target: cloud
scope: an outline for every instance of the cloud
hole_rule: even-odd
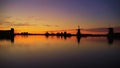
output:
[[[42,26],[50,27],[53,25],[44,25]]]
[[[0,26],[0,29],[9,28],[9,26]]]
[[[1,23],[0,23],[1,26],[3,24]]]
[[[55,25],[55,27],[60,27],[57,25]]]
[[[25,23],[18,23],[6,21],[2,22],[1,20],[0,25],[3,26],[35,26],[37,24]]]
[[[86,31],[97,32],[107,32],[109,30],[106,28],[95,28],[93,29],[85,29]]]
[[[10,22],[4,22],[5,24],[8,23],[12,23]]]
[[[119,32],[120,34],[120,26],[118,27],[114,27],[114,31],[117,32]]]
[[[108,32],[108,28],[94,28],[92,29],[82,29],[86,31],[97,32]],[[115,32],[120,32],[120,26],[116,27],[113,27]]]
[[[6,16],[3,18],[7,19],[12,18],[12,16]]]
[[[5,22],[2,21],[1,20],[0,25],[4,26],[3,25],[5,26],[6,24],[6,26],[12,24],[12,22],[3,21]]]
[[[14,26],[34,26],[35,24],[23,23],[19,23],[15,24],[11,24]]]
[[[0,15],[0,25],[1,25],[5,22],[5,18],[4,20],[3,16]]]
[[[48,25],[44,25],[42,26],[51,27],[60,27],[57,25],[50,25],[46,24]]]
[[[0,21],[0,25],[2,25],[6,23],[4,22],[3,24],[3,21]]]

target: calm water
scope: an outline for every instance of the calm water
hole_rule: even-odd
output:
[[[115,40],[113,41],[109,40],[105,37],[84,37],[80,39],[80,40],[75,37],[67,38],[68,39],[58,37],[54,37],[36,36],[15,36],[14,41],[9,40],[5,39],[0,40],[0,68],[81,68],[115,68],[120,67],[120,40]]]

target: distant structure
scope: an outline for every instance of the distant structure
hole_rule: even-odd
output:
[[[26,32],[22,32],[21,35],[28,35],[30,33]]]
[[[114,34],[114,29],[112,28],[108,28],[109,30],[109,34]]]
[[[108,30],[108,35],[109,37],[113,37],[114,33],[114,29],[112,28],[108,28],[109,32]]]
[[[65,30],[64,35],[65,36],[67,36],[67,32]]]
[[[114,29],[112,28],[108,28],[108,37],[107,37],[108,39],[108,43],[111,44],[112,44],[114,40],[113,40],[115,35],[114,34]]]
[[[11,40],[11,42],[14,42],[14,28],[11,28],[11,30],[0,30],[0,40],[7,39],[7,40]]]
[[[120,33],[115,33],[113,28],[108,28],[109,32],[108,30],[108,39],[111,40],[116,39],[120,39]]]
[[[50,34],[48,33],[50,32],[46,32],[45,34],[46,38],[48,38]]]
[[[77,33],[76,35],[79,36],[81,36],[80,27],[81,26],[78,26]]]
[[[45,35],[48,36],[50,35],[49,32],[46,32]]]
[[[14,36],[14,28],[11,28],[11,30],[0,30],[0,36],[4,37],[5,36]]]

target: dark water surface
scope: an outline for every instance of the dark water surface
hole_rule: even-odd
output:
[[[105,37],[84,37],[80,39],[80,40],[75,37],[68,38],[52,37],[38,36],[15,36],[14,41],[10,42],[12,41],[8,39],[4,39],[0,40],[0,68],[120,68],[120,40],[110,40]]]

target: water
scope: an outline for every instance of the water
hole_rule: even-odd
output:
[[[15,36],[14,41],[13,40],[5,39],[0,40],[0,68],[81,68],[79,67],[86,68],[119,68],[120,66],[120,40],[109,40],[105,37],[83,37],[80,39],[79,39],[75,37],[66,38],[54,37],[36,36]]]

